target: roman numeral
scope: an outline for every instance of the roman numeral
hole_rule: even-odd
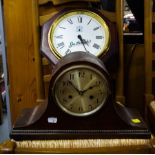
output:
[[[66,55],[70,53],[72,52],[70,51],[72,50],[68,49],[67,50],[65,53]]]
[[[79,72],[79,76],[80,78],[84,78],[85,74],[85,72]]]
[[[63,37],[63,35],[58,35],[60,36],[55,36],[55,38],[60,39],[64,38]]]
[[[65,27],[59,26],[59,28],[63,29],[67,29]]]
[[[98,44],[94,43],[93,47],[97,49],[101,48],[100,47]]]
[[[92,110],[93,108],[93,106],[91,105],[89,105],[89,109]]]
[[[66,102],[68,101],[64,98],[63,97],[63,102],[67,103]]]
[[[70,74],[70,76],[69,74],[70,80],[74,80],[74,74]]]
[[[87,24],[88,26],[92,20],[91,18]]]
[[[103,39],[105,37],[101,36],[96,36],[96,39]]]
[[[95,27],[93,30],[95,31],[99,29],[101,27],[99,26],[100,27]]]
[[[62,84],[63,88],[64,87],[69,85],[69,82],[67,81],[63,81]]]
[[[71,24],[73,24],[73,21],[70,19],[66,20]]]
[[[72,110],[73,108],[73,106],[71,104],[69,108]]]
[[[81,23],[82,23],[82,17],[80,16],[78,16],[78,22]]]
[[[101,83],[101,81],[96,81],[96,85],[100,85]]]
[[[64,42],[62,42],[58,44],[58,48],[62,49],[64,46]]]
[[[94,78],[93,77],[92,73],[91,75],[90,73],[90,79]]]
[[[83,111],[83,108],[82,107],[78,107],[78,111],[81,112]]]
[[[60,89],[59,93],[62,94],[64,94],[64,90],[62,90]]]

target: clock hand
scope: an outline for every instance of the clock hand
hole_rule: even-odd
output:
[[[85,90],[81,91],[82,94],[91,89],[94,89],[92,88],[99,86],[96,84],[92,86],[91,86]]]
[[[80,94],[80,90],[78,90],[75,86],[75,84],[74,86],[72,82],[68,80],[69,84]]]
[[[88,42],[84,39],[83,40],[84,44],[86,44],[89,48],[89,46]]]
[[[81,42],[86,52],[90,52],[86,49],[84,42],[84,41],[81,35],[76,36],[78,37],[78,38]],[[86,42],[86,41],[85,40],[85,42]]]

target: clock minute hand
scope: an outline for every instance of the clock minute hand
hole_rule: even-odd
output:
[[[71,81],[68,81],[71,86],[80,94],[80,90],[79,90],[75,87]]]
[[[78,37],[78,38],[81,42],[86,52],[90,52],[86,49],[84,42],[84,41],[81,35],[76,36]],[[85,40],[85,42],[86,42],[86,41]]]

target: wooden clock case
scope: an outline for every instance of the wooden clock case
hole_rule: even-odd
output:
[[[59,59],[54,55],[49,46],[48,41],[48,35],[50,28],[54,23],[55,19],[59,17],[61,15],[65,13],[74,10],[72,11],[79,10],[86,10],[91,11],[97,14],[104,20],[108,27],[110,32],[110,44],[108,50],[105,54],[100,55],[99,57],[104,63],[106,67],[111,74],[117,71],[117,69],[119,65],[119,49],[118,44],[119,46],[118,39],[116,24],[111,22],[110,21],[109,19],[104,16],[101,12],[95,9],[89,8],[81,8],[83,9],[77,8],[65,8],[55,15],[48,21],[44,24],[42,28],[41,41],[41,50],[42,52],[53,65],[57,65],[55,64],[58,63]]]
[[[52,96],[49,95],[48,101],[42,103],[34,108],[24,110],[19,117],[11,133],[11,138],[16,140],[31,139],[74,139],[81,138],[79,139],[88,138],[150,138],[151,134],[139,113],[132,109],[127,108],[120,104],[115,102],[113,93],[112,92],[107,101],[106,105],[102,107],[99,111],[92,115],[85,117],[78,117],[72,116],[63,112],[53,100]],[[102,62],[94,56],[88,57],[89,54],[82,52],[75,52],[68,55],[59,61],[59,63],[55,66],[60,73],[67,65],[72,65],[76,63],[89,64],[99,69],[103,66]],[[105,74],[111,84],[111,79],[109,75],[105,69]],[[57,72],[53,73],[53,77],[55,77]],[[112,84],[111,89],[113,92]],[[78,60],[75,63],[75,59]],[[49,92],[51,88],[50,86]]]

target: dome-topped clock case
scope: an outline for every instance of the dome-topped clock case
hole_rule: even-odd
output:
[[[101,60],[97,59],[94,55],[83,52],[74,52],[64,57],[59,61],[58,65],[56,65],[50,84],[49,89],[49,102],[53,102],[57,104],[61,110],[68,114],[73,116],[80,117],[89,116],[96,113],[105,106],[108,101],[110,96],[112,97],[111,79],[110,76]]]

